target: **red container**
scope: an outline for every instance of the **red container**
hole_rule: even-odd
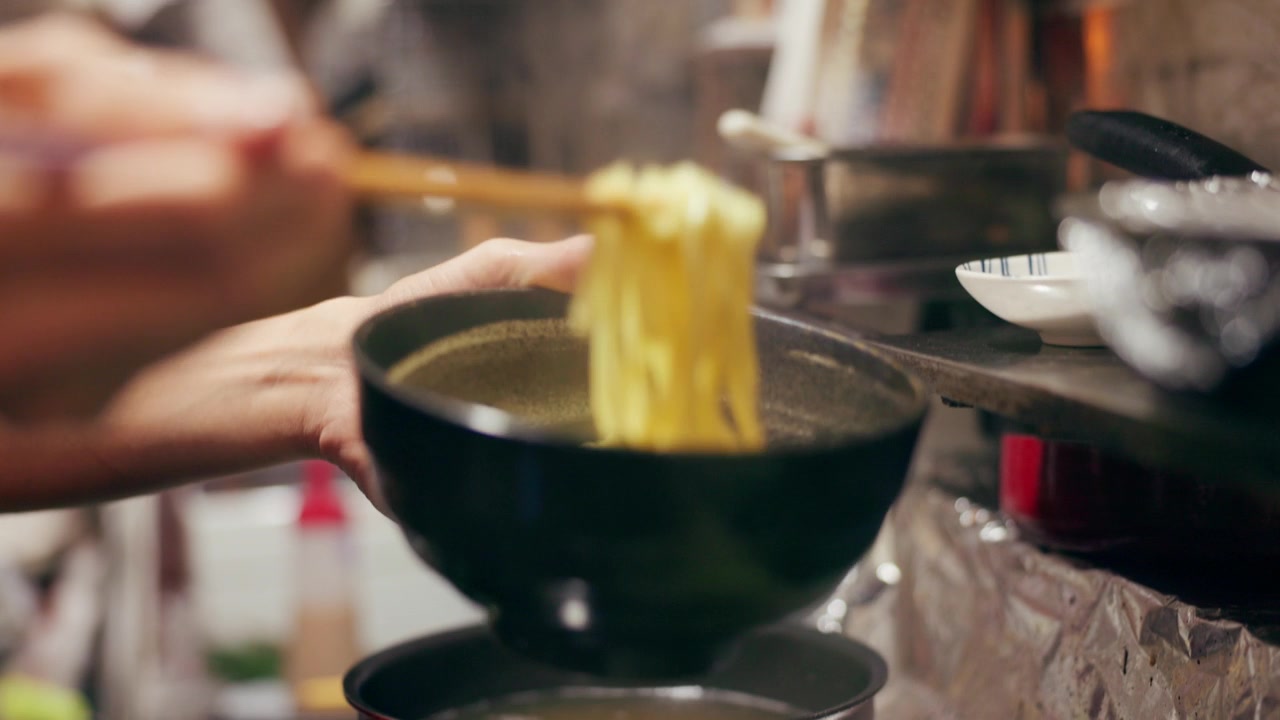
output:
[[[1248,572],[1276,585],[1275,570],[1280,559],[1280,477],[1275,484],[1230,483],[1228,467],[1221,478],[1205,479],[1142,466],[1089,445],[1008,432],[1001,439],[1000,507],[1028,540],[1058,550],[1126,557],[1162,567],[1202,572]]]

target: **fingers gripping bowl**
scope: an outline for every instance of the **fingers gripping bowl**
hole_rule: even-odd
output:
[[[822,598],[869,546],[903,483],[927,400],[922,384],[857,342],[783,316],[756,310],[754,317],[761,370],[761,415],[769,439],[765,451],[746,454],[663,454],[591,446],[586,344],[564,325],[569,297],[541,290],[504,290],[429,298],[389,310],[363,324],[355,336],[355,352],[361,379],[362,425],[389,507],[417,553],[467,595],[491,609],[494,630],[508,646],[559,666],[599,673],[663,675],[699,671],[711,663],[717,650],[752,627],[773,622]]]

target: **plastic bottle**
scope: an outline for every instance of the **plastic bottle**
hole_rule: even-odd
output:
[[[340,678],[359,657],[354,599],[355,558],[348,517],[336,482],[334,467],[322,462],[304,462],[303,500],[297,523],[295,566],[296,598],[295,628],[287,657],[286,674],[299,708],[305,711],[335,710],[334,697],[341,701]]]

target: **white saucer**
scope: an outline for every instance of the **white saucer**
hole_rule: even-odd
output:
[[[968,293],[989,311],[1010,323],[1036,331],[1045,344],[1076,347],[1097,347],[1105,345],[1096,328],[1086,287],[1073,255],[1067,252],[1052,252],[973,261],[962,264],[956,270],[957,278]]]

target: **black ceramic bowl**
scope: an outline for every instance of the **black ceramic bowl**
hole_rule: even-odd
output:
[[[649,691],[675,688],[702,690],[713,697],[722,694],[747,697],[795,710],[794,717],[809,720],[871,720],[874,715],[873,696],[883,688],[888,677],[885,663],[874,651],[850,639],[783,624],[746,635],[709,672],[681,678],[664,686],[616,681],[605,683],[598,678],[552,668],[511,652],[485,629],[465,629],[396,646],[360,662],[345,677],[345,695],[364,720],[425,720],[442,712],[529,693],[579,695],[623,689]]]
[[[394,308],[368,321],[355,335],[363,429],[391,510],[419,555],[471,598],[491,608],[496,633],[510,646],[557,665],[606,674],[659,675],[702,669],[726,642],[755,626],[770,623],[821,599],[869,547],[903,483],[927,401],[924,386],[855,340],[764,311],[755,315],[762,376],[762,413],[770,448],[754,455],[660,454],[588,447],[561,430],[589,425],[586,344],[564,327],[568,297],[544,291],[512,290],[436,297]],[[417,369],[400,379],[405,360]]]

